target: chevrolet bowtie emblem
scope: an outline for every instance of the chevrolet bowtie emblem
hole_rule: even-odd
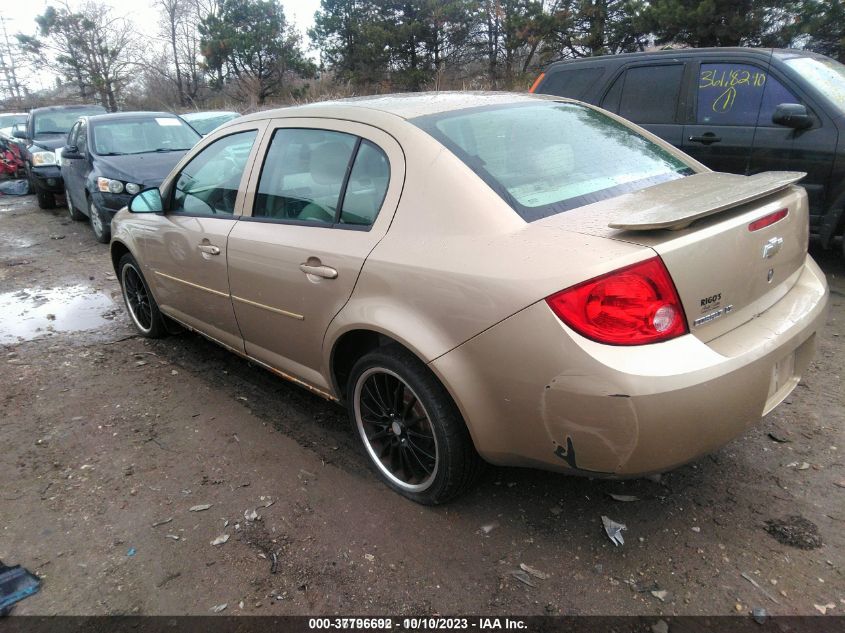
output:
[[[762,251],[762,255],[764,259],[772,258],[781,248],[785,240],[781,237],[773,237],[766,242],[763,246]]]

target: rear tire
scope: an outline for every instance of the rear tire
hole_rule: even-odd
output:
[[[390,346],[372,351],[364,356],[353,366],[347,388],[347,405],[350,417],[370,465],[388,486],[413,501],[427,505],[444,503],[465,492],[475,482],[483,464],[474,447],[471,437],[456,405],[444,387],[424,364],[409,352],[398,346]]]
[[[85,219],[85,215],[75,208],[72,202],[69,192],[67,188],[65,188],[65,192],[66,204],[70,218],[75,221],[80,221]]]
[[[48,210],[56,208],[55,195],[52,193],[40,190],[35,187],[35,193],[37,198],[37,202],[40,209]]]
[[[104,218],[105,214],[99,210],[93,200],[89,197],[89,219],[94,235],[98,242],[106,244],[109,243],[111,236],[110,222]]]
[[[167,332],[163,317],[134,257],[127,253],[120,259],[117,270],[120,284],[125,305],[131,320],[137,331],[146,338],[162,338]]]

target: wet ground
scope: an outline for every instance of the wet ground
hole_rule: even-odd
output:
[[[773,614],[845,613],[845,464],[843,370],[845,331],[845,265],[838,254],[818,253],[833,290],[829,320],[814,363],[793,395],[759,425],[717,453],[654,480],[592,481],[534,471],[490,468],[476,490],[446,507],[424,508],[404,500],[380,485],[358,453],[344,411],[231,355],[198,336],[188,334],[151,342],[134,337],[104,245],[96,243],[87,224],[70,221],[64,209],[38,211],[34,198],[0,198],[0,560],[23,565],[43,577],[43,591],[19,604],[18,614],[206,614],[226,604],[221,613],[278,614],[322,613],[639,614],[748,614],[755,606]],[[602,530],[602,515],[626,525],[623,545],[615,546]]]

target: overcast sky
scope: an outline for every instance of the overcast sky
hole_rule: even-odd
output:
[[[47,6],[57,3],[50,0],[0,0],[0,13],[6,22],[6,28],[10,38],[16,33],[34,34],[37,29],[34,18],[43,13]],[[153,7],[154,0],[99,0],[113,7],[116,14],[132,20],[138,24],[138,32],[142,34],[155,34],[158,27],[158,13]],[[286,16],[302,33],[307,48],[310,44],[306,32],[313,24],[313,17],[320,5],[320,0],[281,0]],[[43,75],[39,77],[28,76],[25,81],[31,89],[35,90],[52,84],[55,78]],[[81,5],[82,0],[71,0],[71,6]],[[311,52],[312,57],[317,57]]]

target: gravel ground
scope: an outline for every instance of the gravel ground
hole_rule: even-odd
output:
[[[414,613],[539,614],[746,614],[758,606],[773,614],[845,613],[843,568],[845,508],[842,369],[845,356],[845,266],[839,252],[815,252],[832,285],[831,310],[815,361],[792,396],[761,423],[717,453],[655,479],[620,482],[594,481],[529,470],[490,468],[475,491],[445,507],[425,509],[388,491],[367,468],[343,411],[189,333],[153,342],[134,337],[104,245],[96,243],[87,224],[70,221],[64,208],[41,212],[32,197],[0,199],[0,558],[6,564],[21,564],[43,577],[42,591],[17,605],[15,614],[208,614],[216,606],[227,605],[222,614]],[[615,546],[602,530],[602,514],[627,525],[624,546]],[[609,494],[636,495],[637,501],[617,501]],[[519,575],[521,563],[541,573]],[[254,509],[260,518],[244,519]]]

